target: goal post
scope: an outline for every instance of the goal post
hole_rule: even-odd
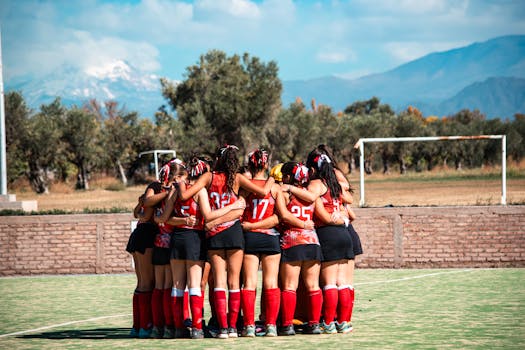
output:
[[[495,139],[501,139],[502,145],[502,167],[501,190],[501,204],[506,206],[506,135],[478,135],[476,136],[441,136],[419,137],[401,137],[379,138],[360,138],[354,146],[354,149],[359,149],[360,153],[360,160],[359,164],[360,170],[360,197],[359,206],[361,207],[365,206],[364,164],[364,149],[365,143],[403,142],[426,141],[438,141],[461,140],[472,140]]]

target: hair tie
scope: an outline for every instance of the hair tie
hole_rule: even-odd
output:
[[[268,152],[262,149],[258,149],[254,151],[253,151],[248,154],[249,162],[256,166],[263,167],[268,163]],[[257,159],[256,154],[260,152],[260,157],[261,158]]]
[[[237,146],[233,145],[226,145],[220,149],[220,152],[222,156],[224,152],[229,149],[233,149],[238,151],[240,149]]]
[[[201,160],[198,160],[196,164],[192,166],[191,167],[190,176],[192,177],[196,177],[202,175],[207,168],[205,162]]]
[[[323,163],[327,163],[327,164],[331,163],[331,161],[329,157],[325,154],[322,154],[318,156],[313,160],[317,163],[317,167],[320,169]]]
[[[308,182],[308,168],[300,163],[299,163],[294,167],[293,171],[295,180],[299,182],[301,184]]]

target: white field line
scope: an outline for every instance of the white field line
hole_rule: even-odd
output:
[[[121,314],[119,315],[114,315],[97,317],[83,320],[72,321],[59,324],[58,324],[31,329],[17,332],[5,334],[0,334],[0,338],[11,336],[40,331],[48,329],[60,327],[75,324],[87,322],[100,320],[104,319],[124,317],[124,316],[128,317],[132,315],[133,314]]]
[[[447,271],[441,272],[431,273],[420,275],[412,276],[396,279],[389,280],[373,281],[369,282],[355,283],[354,285],[358,286],[365,285],[382,284],[387,283],[391,283],[416,279],[434,276],[439,275],[448,274],[461,273],[475,271],[474,269],[460,269],[462,270]],[[478,270],[481,270],[479,269],[475,269]]]
[[[35,332],[43,330],[65,326],[75,324],[99,320],[104,319],[115,318],[127,316],[128,317],[133,314],[121,314],[119,315],[114,315],[97,317],[83,320],[72,321],[64,323],[41,327],[38,328],[0,335],[0,338]],[[475,271],[474,269],[461,269],[463,270],[458,270],[441,272],[431,273],[401,278],[399,279],[386,280],[376,281],[357,283],[354,284],[355,286],[368,285],[390,283],[403,281],[422,278],[445,274],[460,273]]]

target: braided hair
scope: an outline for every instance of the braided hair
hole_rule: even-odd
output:
[[[217,150],[216,156],[216,160],[214,169],[215,171],[225,173],[227,178],[227,188],[228,192],[234,192],[234,186],[236,175],[238,171],[239,167],[239,162],[237,154],[239,147],[232,145],[225,145]]]

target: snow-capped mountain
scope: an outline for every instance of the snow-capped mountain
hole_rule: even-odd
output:
[[[160,77],[139,70],[124,60],[116,60],[103,65],[87,67],[83,69],[71,66],[64,66],[56,71],[41,78],[19,82],[12,85],[6,84],[6,91],[13,90],[21,91],[28,105],[36,110],[40,105],[52,102],[56,96],[60,97],[63,103],[68,106],[75,105],[81,105],[86,101],[95,98],[101,103],[110,100],[118,101],[121,107],[125,107],[129,111],[137,111],[141,117],[153,117],[154,113],[162,104],[166,104],[161,94]]]

